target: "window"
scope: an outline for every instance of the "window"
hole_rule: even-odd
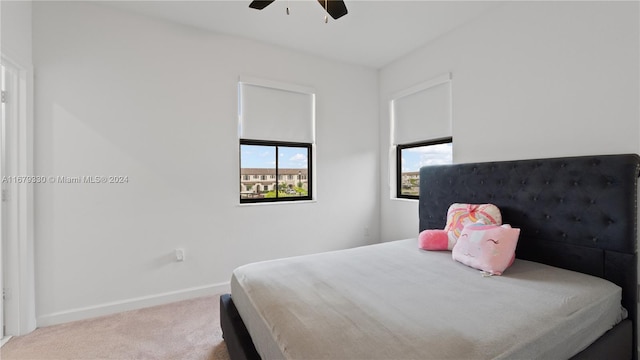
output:
[[[313,169],[312,154],[315,145],[315,90],[307,87],[261,79],[241,77],[238,86],[238,124],[240,148],[240,189],[249,189],[240,192],[240,203],[249,203],[306,200],[312,200],[312,173]]]
[[[311,144],[253,140],[240,139],[241,188],[247,189],[240,193],[240,203],[246,203],[305,200],[312,199],[310,178],[311,160]],[[280,178],[278,184],[273,184],[273,180],[264,180],[268,178]],[[245,180],[248,174],[260,180]]]
[[[428,165],[452,163],[451,96],[451,74],[447,73],[395,94],[390,102],[391,116],[390,143],[391,147],[390,156],[390,173],[391,184],[390,189],[392,198],[399,198],[418,199],[419,193],[419,168]]]
[[[445,138],[437,140],[397,146],[396,161],[397,167],[396,172],[397,176],[396,181],[396,193],[398,198],[418,199],[419,193],[419,170],[422,166],[452,164],[452,138]]]

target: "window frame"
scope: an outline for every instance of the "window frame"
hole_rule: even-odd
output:
[[[413,148],[436,145],[445,144],[449,143],[453,145],[453,137],[445,137],[441,138],[416,142],[404,144],[397,144],[396,147],[396,198],[401,199],[405,199],[418,200],[420,196],[402,194],[402,150]]]
[[[275,178],[276,187],[275,185],[276,194],[276,198],[242,198],[241,194],[238,194],[240,200],[240,204],[271,203],[285,202],[306,201],[313,200],[312,165],[312,157],[313,144],[309,143],[265,140],[247,139],[241,138],[239,142],[239,167],[240,175],[239,179],[242,185],[243,174],[242,176],[242,145],[269,146],[275,147]],[[279,197],[278,191],[280,178],[279,167],[278,147],[285,147],[306,148],[307,152],[307,196]],[[301,177],[298,181],[301,181]]]

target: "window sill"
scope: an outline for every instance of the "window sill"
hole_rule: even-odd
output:
[[[255,206],[261,206],[282,205],[287,205],[304,204],[315,203],[318,201],[314,199],[313,200],[309,200],[287,201],[268,202],[246,203],[239,203],[238,205],[239,207],[243,207],[248,206],[248,207]]]
[[[416,202],[420,200],[418,199],[412,199],[404,198],[392,197],[389,199],[393,201],[408,202]]]

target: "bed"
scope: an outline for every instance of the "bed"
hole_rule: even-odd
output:
[[[290,358],[597,358],[637,359],[637,186],[640,158],[637,154],[625,154],[463,164],[423,167],[420,173],[419,230],[444,228],[448,207],[453,203],[492,203],[500,208],[504,222],[521,229],[516,252],[517,259],[503,276],[483,277],[476,270],[452,261],[450,253],[420,251],[414,238],[335,252],[251,264],[235,269],[231,282],[232,294],[220,296],[221,326],[231,359]],[[441,284],[437,291],[428,291],[436,282]],[[334,323],[322,322],[330,317]]]

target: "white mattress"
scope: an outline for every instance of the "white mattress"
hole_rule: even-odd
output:
[[[595,277],[518,259],[502,276],[483,277],[480,272],[452,260],[450,252],[430,252],[419,250],[415,238],[340,251],[251,264],[235,269],[231,283],[232,297],[261,357],[265,359],[502,359],[524,358],[566,359],[582,350],[621,320],[625,312],[621,307],[621,289],[613,283]]]

